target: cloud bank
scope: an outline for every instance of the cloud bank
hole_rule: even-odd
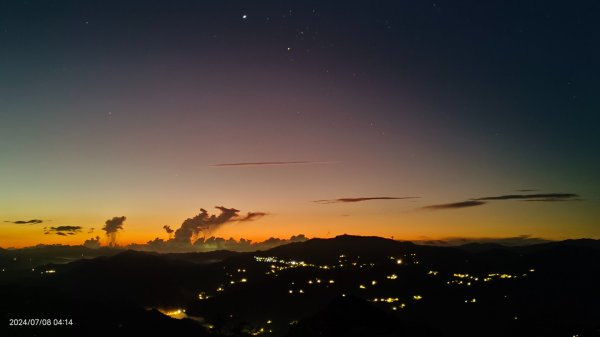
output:
[[[131,244],[126,248],[136,250],[160,252],[164,253],[173,252],[188,252],[193,251],[198,252],[202,252],[218,250],[225,250],[245,252],[249,251],[266,250],[281,245],[294,242],[302,242],[309,239],[304,235],[301,234],[285,239],[276,238],[272,237],[264,241],[256,242],[252,242],[252,240],[242,238],[238,240],[231,238],[227,239],[219,237],[199,238],[193,244],[181,245],[172,240],[164,240],[159,238],[149,241],[145,244]]]

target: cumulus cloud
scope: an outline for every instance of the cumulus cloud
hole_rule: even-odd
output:
[[[541,194],[519,194],[505,195],[485,197],[477,198],[472,200],[492,201],[493,200],[513,200],[536,201],[572,201],[579,200],[579,195],[571,193],[545,193]]]
[[[125,215],[120,217],[113,217],[112,219],[106,220],[105,225],[101,230],[105,231],[108,238],[108,245],[111,246],[116,246],[116,236],[118,231],[123,229],[123,224],[126,219]]]
[[[44,222],[44,220],[37,219],[33,219],[31,220],[24,220],[8,221],[4,221],[8,223],[19,224],[40,224]]]
[[[54,234],[64,236],[77,234],[77,233],[81,232],[82,228],[81,226],[58,226],[54,227],[44,227],[44,234]]]
[[[350,203],[366,201],[375,200],[396,200],[411,199],[420,198],[418,197],[355,197],[353,198],[346,198],[332,199],[316,200],[312,202],[323,204],[338,203]]]
[[[96,238],[91,238],[87,240],[84,241],[83,246],[89,248],[100,248],[100,237],[98,236],[94,237]]]
[[[247,167],[268,166],[283,166],[304,165],[308,165],[331,164],[335,164],[340,163],[335,161],[271,161],[269,162],[241,162],[231,163],[213,164],[208,166],[213,167]]]
[[[422,209],[434,210],[453,209],[457,209],[471,207],[478,206],[486,204],[486,202],[473,200],[469,200],[467,201],[459,202],[433,205],[422,207]]]
[[[165,225],[162,227],[168,235],[169,239],[171,239],[174,232],[174,231],[170,226],[166,225]]]
[[[267,213],[261,212],[248,212],[246,216],[239,216],[240,211],[234,208],[228,208],[221,206],[214,207],[219,210],[221,214],[215,215],[209,215],[205,209],[200,209],[200,213],[192,218],[187,218],[175,232],[174,240],[179,243],[190,243],[202,233],[206,236],[208,235],[221,226],[227,223],[239,221],[252,221],[267,215]]]
[[[251,240],[241,239],[237,241],[232,238],[226,239],[210,235],[221,226],[230,223],[255,221],[269,214],[265,212],[248,212],[244,215],[240,215],[240,210],[221,206],[214,207],[219,210],[219,214],[209,214],[207,210],[201,208],[199,214],[185,220],[178,229],[174,230],[168,225],[162,226],[169,236],[169,240],[159,238],[149,241],[145,244],[133,244],[128,247],[132,249],[157,251],[164,252],[199,251],[205,251],[223,249],[241,251],[248,251],[260,249],[260,247],[273,246],[274,242],[253,243]],[[290,238],[290,240],[302,240],[306,238],[303,235]],[[286,239],[281,241],[288,242]]]

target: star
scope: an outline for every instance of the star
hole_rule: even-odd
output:
[[[246,20],[247,19],[247,15],[245,14],[243,14],[242,17],[242,19]]]

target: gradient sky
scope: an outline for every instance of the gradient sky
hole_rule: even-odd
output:
[[[258,240],[300,234],[325,237],[346,233],[412,239],[456,237],[502,237],[524,235],[553,239],[600,237],[600,21],[597,1],[552,2],[542,1],[188,1],[104,1],[74,0],[70,1],[4,1],[0,6],[0,247],[18,247],[44,243],[79,244],[91,236],[102,235],[103,222],[115,216],[127,216],[119,243],[145,242],[158,236],[166,239],[163,224],[175,228],[202,208],[218,213],[214,206],[233,207],[245,212],[269,213],[256,221],[224,224],[214,235]],[[557,198],[495,200],[476,206],[457,208],[422,208],[494,195],[568,193],[577,197]],[[43,233],[46,226],[83,226],[82,232],[68,237]],[[420,197],[413,199],[386,199],[321,203],[313,201],[368,197]],[[285,165],[217,166],[225,163],[293,162]],[[34,219],[45,220],[37,225],[12,223]]]

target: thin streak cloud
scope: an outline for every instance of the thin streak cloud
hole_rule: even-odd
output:
[[[307,165],[317,165],[334,164],[338,164],[338,161],[274,161],[270,162],[247,162],[229,163],[213,164],[208,167],[224,168],[229,167],[250,167],[273,166],[284,166]]]
[[[485,201],[496,200],[518,200],[541,201],[567,201],[574,200],[580,196],[572,193],[546,193],[544,194],[520,194],[506,195],[496,196],[477,198],[471,200],[481,200]]]
[[[322,204],[341,203],[350,203],[366,201],[377,200],[396,200],[411,199],[420,198],[418,197],[357,197],[353,198],[346,198],[332,199],[316,200],[312,202]]]
[[[441,204],[433,205],[422,207],[422,209],[434,210],[453,209],[457,209],[470,207],[479,206],[486,204],[486,202],[482,201],[473,200],[470,200],[466,201],[453,203]]]

